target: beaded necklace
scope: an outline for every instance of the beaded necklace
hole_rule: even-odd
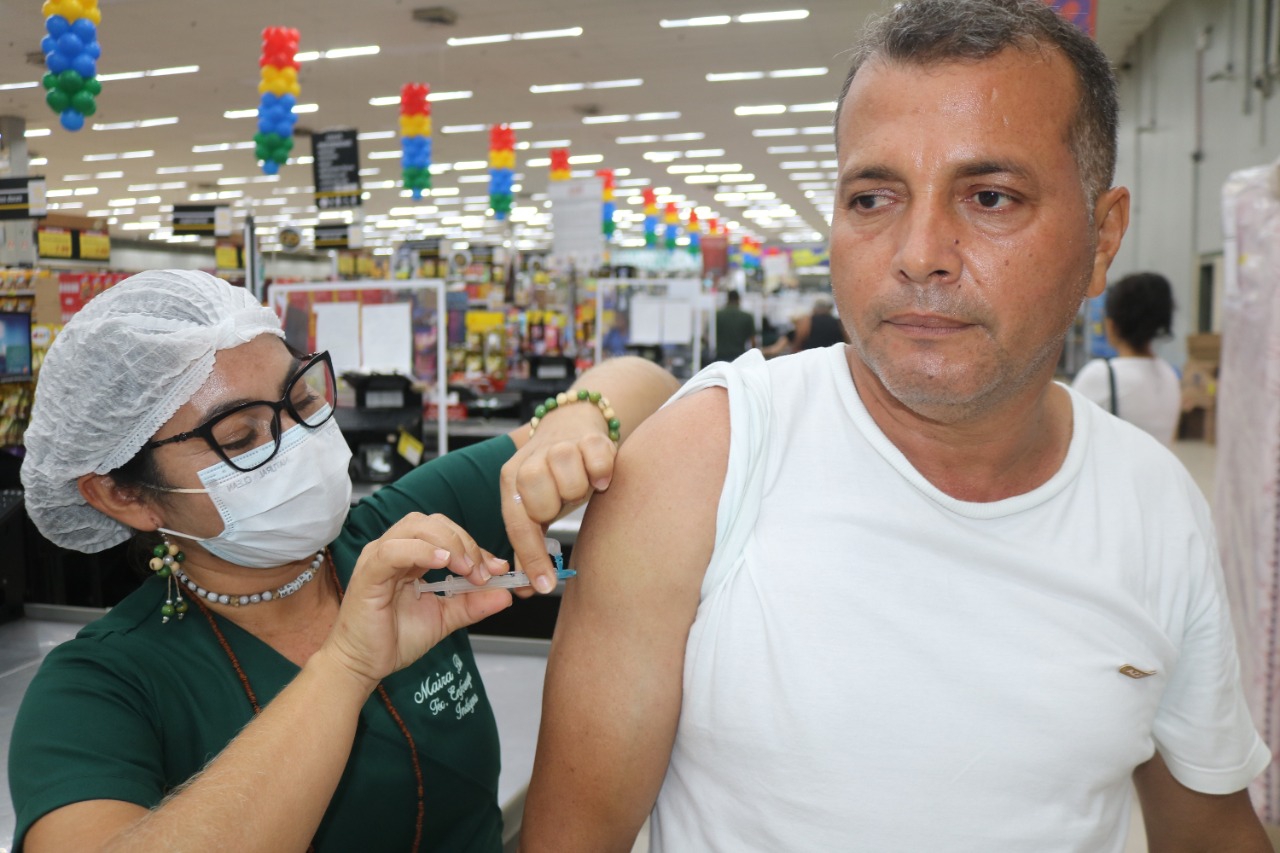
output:
[[[384,686],[379,682],[376,692],[408,744],[416,782],[417,803],[414,838],[411,850],[418,851],[422,836],[425,813],[425,785],[416,745],[410,732],[391,700]],[[261,713],[261,708],[248,677],[218,624],[213,613],[198,596],[194,600],[207,620],[219,644],[231,663],[239,679],[251,706],[255,717]],[[338,594],[340,606],[345,593],[337,574],[334,562],[326,550],[325,554],[329,567],[331,579]],[[314,852],[314,842],[307,849]]]

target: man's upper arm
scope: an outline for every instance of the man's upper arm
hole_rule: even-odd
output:
[[[1133,778],[1141,802],[1150,853],[1271,853],[1272,848],[1253,808],[1246,790],[1226,795],[1203,794],[1185,787],[1174,778],[1159,753],[1136,769]]]
[[[685,643],[698,606],[701,583],[714,547],[716,510],[725,475],[729,436],[727,397],[722,389],[708,389],[674,403],[646,422],[621,449],[611,487],[593,498],[572,556],[579,576],[567,585],[549,658],[538,749],[522,830],[524,850],[629,850],[656,797],[668,763],[680,711]]]

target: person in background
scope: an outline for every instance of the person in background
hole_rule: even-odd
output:
[[[1157,272],[1132,273],[1108,288],[1105,298],[1104,326],[1107,339],[1118,355],[1111,359],[1094,359],[1083,367],[1073,381],[1072,388],[1104,409],[1137,426],[1169,446],[1174,440],[1181,408],[1180,380],[1172,366],[1153,352],[1152,343],[1156,338],[1170,335],[1175,306],[1170,282]]]
[[[512,594],[499,588],[448,598],[416,593],[417,578],[462,575],[479,587],[508,568],[513,549],[541,593],[555,586],[541,525],[611,483],[615,443],[666,399],[677,384],[658,367],[637,359],[617,359],[585,373],[575,387],[592,393],[577,405],[565,400],[535,425],[437,458],[351,507],[350,452],[334,418],[335,379],[328,353],[301,354],[287,348],[277,317],[245,291],[198,271],[154,271],[136,275],[97,296],[67,324],[49,351],[38,381],[22,473],[27,511],[44,536],[61,546],[92,553],[141,535],[152,575],[110,612],[49,653],[22,700],[9,749],[9,777],[16,818],[15,846],[30,853],[75,850],[502,850],[497,729],[464,627],[510,605]]]
[[[573,553],[580,574],[564,595],[549,660],[540,737],[521,835],[525,851],[627,851],[652,808],[652,851],[945,851],[949,853],[1120,853],[1137,788],[1151,851],[1271,851],[1246,788],[1272,758],[1246,707],[1211,517],[1201,492],[1179,461],[1140,431],[1109,416],[1054,378],[1060,352],[1085,297],[1101,294],[1128,223],[1129,191],[1113,186],[1118,106],[1113,67],[1096,43],[1040,0],[901,0],[867,28],[835,108],[837,180],[829,249],[833,291],[851,342],[766,361],[757,353],[707,367],[621,449],[614,486],[591,502]]]
[[[810,314],[803,322],[797,325],[795,340],[792,345],[792,352],[821,348],[848,342],[848,337],[841,322],[833,315],[834,302],[829,296],[819,296],[814,300]]]
[[[754,317],[742,309],[740,292],[735,289],[728,291],[726,305],[717,310],[715,319],[716,339],[716,352],[715,357],[717,361],[731,361],[754,346],[757,332]]]

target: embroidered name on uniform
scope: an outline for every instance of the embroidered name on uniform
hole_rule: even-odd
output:
[[[449,708],[452,701],[455,718],[459,719],[474,712],[479,700],[478,693],[474,692],[475,684],[472,673],[465,671],[465,664],[456,653],[452,658],[453,670],[434,673],[421,683],[420,689],[415,692],[414,699],[417,704],[426,704],[434,717]]]
[[[1152,670],[1148,671],[1140,669],[1130,664],[1126,664],[1118,668],[1120,673],[1134,679],[1141,679],[1158,674],[1156,670]]]

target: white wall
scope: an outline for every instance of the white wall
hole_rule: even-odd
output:
[[[1130,49],[1119,70],[1121,119],[1116,183],[1131,188],[1134,201],[1130,230],[1112,269],[1112,281],[1131,271],[1154,270],[1165,274],[1174,285],[1177,306],[1174,341],[1160,347],[1161,353],[1178,364],[1186,357],[1182,338],[1197,327],[1199,257],[1222,251],[1221,186],[1232,171],[1275,161],[1280,154],[1280,79],[1269,98],[1248,82],[1261,72],[1263,12],[1266,0],[1172,0]],[[1246,69],[1246,46],[1253,35],[1253,69]],[[1203,119],[1197,123],[1197,76]],[[1252,32],[1247,19],[1250,5],[1255,6]],[[1199,123],[1199,164],[1192,159],[1197,147]],[[1203,72],[1197,73],[1198,58],[1202,58]]]

